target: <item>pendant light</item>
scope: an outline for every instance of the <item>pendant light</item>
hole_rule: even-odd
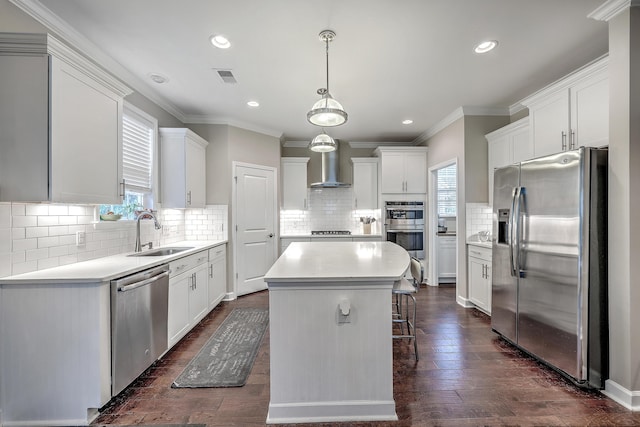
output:
[[[336,35],[334,31],[329,30],[325,30],[319,33],[320,40],[325,42],[326,50],[326,88],[318,89],[317,93],[323,97],[314,104],[312,108],[307,114],[307,118],[309,122],[317,126],[330,127],[341,125],[347,121],[347,114],[341,104],[330,95],[329,88],[329,42],[333,41]]]
[[[321,153],[334,151],[337,149],[337,145],[334,139],[330,136],[325,133],[323,128],[323,133],[316,136],[311,142],[308,147],[312,151]]]

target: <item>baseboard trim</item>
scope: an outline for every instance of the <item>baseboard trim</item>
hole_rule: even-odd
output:
[[[460,305],[465,308],[472,308],[476,307],[469,299],[462,297],[458,295],[456,298],[456,302]]]
[[[266,424],[339,422],[350,422],[361,421],[365,422],[380,421],[397,421],[398,417],[395,411],[395,401],[346,401],[290,403],[278,404],[270,403]]]
[[[605,388],[601,393],[628,409],[634,411],[640,411],[640,391],[633,391],[629,390],[612,380],[610,379],[605,381]]]

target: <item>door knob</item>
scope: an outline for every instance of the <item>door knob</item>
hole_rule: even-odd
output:
[[[271,232],[268,236],[268,237],[273,238],[274,236],[273,232],[272,234]]]

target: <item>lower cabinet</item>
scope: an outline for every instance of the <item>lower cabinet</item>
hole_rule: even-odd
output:
[[[474,245],[467,245],[468,251],[468,271],[469,297],[470,301],[483,311],[489,314],[491,313],[491,288],[492,284],[491,277],[491,270],[492,258],[491,249]]]
[[[208,252],[207,250],[170,262],[168,321],[168,343],[170,348],[177,342],[208,313],[209,304],[208,293]]]
[[[456,278],[456,236],[438,236],[438,257],[437,255],[438,263],[438,278],[439,282],[455,282]]]
[[[211,310],[223,299],[226,294],[226,245],[220,245],[209,250],[209,269],[208,288],[209,310]]]

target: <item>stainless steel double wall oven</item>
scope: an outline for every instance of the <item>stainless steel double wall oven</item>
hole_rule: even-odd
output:
[[[401,246],[407,250],[411,256],[421,259],[425,258],[424,241],[425,215],[424,201],[387,201],[385,204],[385,224],[386,240],[393,242]]]

